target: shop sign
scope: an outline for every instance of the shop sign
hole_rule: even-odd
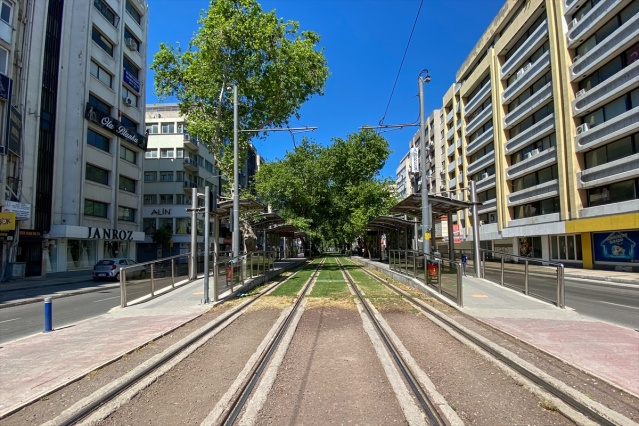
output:
[[[124,70],[123,79],[125,83],[126,83],[133,88],[136,92],[140,93],[140,82],[137,77],[135,77],[132,73],[125,69]]]
[[[163,208],[161,209],[154,209],[151,211],[151,215],[154,216],[160,216],[171,215],[171,209]]]
[[[601,262],[639,262],[639,250],[636,248],[639,241],[639,231],[617,231],[606,233],[593,233],[593,242],[594,260]]]
[[[16,216],[15,212],[7,212],[0,212],[0,231],[11,231],[15,230],[16,226]]]
[[[117,120],[97,110],[92,104],[86,103],[85,118],[90,121],[95,123],[103,128],[132,143],[137,145],[142,149],[146,149],[147,143],[147,138],[134,130],[126,127]]]
[[[93,239],[123,240],[133,240],[133,231],[129,231],[113,229],[99,228],[88,227],[88,238]]]
[[[26,203],[22,203],[11,201],[6,200],[2,209],[3,212],[14,212],[15,214],[16,220],[30,220],[31,216],[31,204]]]

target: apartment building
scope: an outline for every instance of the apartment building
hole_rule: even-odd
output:
[[[145,239],[140,231],[142,198],[142,163],[146,142],[144,132],[145,76],[147,52],[148,8],[145,0],[59,0],[37,1],[24,0],[17,2],[2,1],[0,15],[10,17],[16,31],[9,45],[0,43],[17,73],[13,78],[11,98],[2,112],[10,117],[13,148],[6,151],[2,176],[4,185],[3,211],[18,210],[21,217],[12,239],[4,241],[3,264],[17,262],[26,264],[26,276],[36,276],[54,272],[91,268],[100,257],[135,256],[137,243]]]
[[[147,260],[190,252],[191,213],[186,210],[192,206],[192,192],[195,188],[198,193],[203,194],[207,185],[214,194],[220,194],[222,180],[219,171],[214,167],[215,158],[206,145],[194,135],[189,134],[185,126],[184,117],[180,115],[178,104],[151,104],[146,106],[146,125],[148,141],[144,164],[143,227],[145,235],[145,243],[140,245],[138,254],[140,259]],[[159,245],[153,241],[153,234],[160,228],[170,228],[174,234],[170,244]],[[204,217],[200,215],[197,220],[198,244],[203,244]],[[204,207],[204,198],[198,198],[196,206]]]
[[[462,65],[442,101],[441,122],[445,153],[442,163],[445,185],[454,197],[467,200],[468,181],[475,180],[480,205],[479,210],[481,248],[562,262],[567,265],[603,269],[639,270],[639,63],[639,0],[508,0]],[[458,218],[458,223],[468,236],[472,236],[466,210]]]

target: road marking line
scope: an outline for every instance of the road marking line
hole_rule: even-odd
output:
[[[628,308],[639,309],[639,307],[635,306],[626,305],[622,304],[619,304],[610,302],[600,301],[600,303],[601,303],[618,306],[624,307]]]
[[[119,296],[115,296],[113,297],[107,298],[93,301],[93,303],[97,303],[103,301],[114,299],[118,299],[121,297]]]
[[[17,318],[8,320],[0,321],[0,323],[5,323],[14,321],[19,320],[20,320],[20,318]]]

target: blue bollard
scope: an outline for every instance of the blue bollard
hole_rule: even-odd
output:
[[[53,330],[52,323],[52,301],[51,297],[46,297],[44,300],[44,332],[50,332]]]

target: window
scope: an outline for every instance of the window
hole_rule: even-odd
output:
[[[176,204],[179,205],[189,205],[190,203],[190,202],[186,196],[182,194],[176,194]]]
[[[144,218],[143,221],[143,228],[146,235],[150,235],[154,233],[156,229],[156,219],[154,218]]]
[[[120,158],[129,162],[133,164],[136,164],[137,154],[136,152],[121,145],[120,150]]]
[[[85,169],[86,176],[86,180],[99,183],[101,184],[108,185],[109,172],[106,170],[90,164],[86,164],[86,171]]]
[[[10,25],[12,25],[12,21],[11,17],[12,7],[11,3],[8,2],[3,0],[0,5],[0,19]]]
[[[89,104],[91,105],[97,110],[101,112],[105,115],[110,116],[111,114],[111,106],[108,104],[102,101],[93,95],[91,93],[89,96]]]
[[[596,46],[607,38],[611,34],[637,14],[639,10],[639,2],[635,0],[631,3],[623,10],[612,18],[600,28],[590,37],[577,47],[576,53],[581,56],[586,54]]]
[[[163,182],[172,182],[173,180],[173,171],[160,171],[160,181]]]
[[[557,197],[547,199],[529,203],[527,204],[514,207],[514,218],[519,219],[561,212],[560,211],[559,198]]]
[[[85,199],[84,204],[84,214],[88,216],[100,217],[105,218],[107,217],[107,212],[108,204],[88,199]]]
[[[92,33],[92,40],[102,48],[108,54],[113,57],[114,51],[114,45],[101,33],[93,26]]]
[[[176,234],[190,234],[191,226],[190,219],[188,218],[176,218]]]
[[[526,154],[536,149],[541,152],[556,146],[556,139],[555,132],[549,135],[528,145],[527,146],[511,155],[511,165],[517,164],[517,163],[526,159]]]
[[[112,87],[112,75],[110,74],[103,68],[94,61],[91,61],[90,70],[91,75],[97,79],[110,88]]]
[[[119,189],[125,191],[133,193],[137,192],[136,191],[136,181],[132,179],[125,176],[120,175],[119,180]]]
[[[627,93],[598,109],[582,117],[582,124],[587,123],[591,128],[610,120],[631,109],[639,106],[639,89],[636,89],[631,92]]]
[[[494,188],[489,189],[489,190],[478,193],[477,196],[479,202],[487,202],[485,201],[496,199],[496,189]]]
[[[184,181],[184,172],[182,171],[176,171],[176,182],[180,182]]]
[[[173,204],[173,194],[160,194],[160,203],[161,205],[170,204],[168,205]]]
[[[554,104],[550,102],[539,109],[509,130],[510,138],[513,138],[531,127],[553,113],[554,111]]]
[[[490,153],[494,153],[494,142],[493,144],[492,142],[487,145],[483,147],[476,152],[472,154],[470,158],[470,163],[472,164],[473,163],[482,157]]]
[[[133,130],[137,132],[138,123],[130,119],[130,118],[123,114],[120,118],[120,121],[123,126]]]
[[[159,132],[159,130],[158,123],[148,123],[146,126],[146,131],[150,134],[158,134]]]
[[[128,14],[140,25],[141,25],[141,16],[137,9],[132,5],[130,1],[127,1],[126,4],[125,8]]]
[[[589,151],[584,154],[585,164],[585,169],[591,168],[635,154],[639,153],[639,133],[634,134]]]
[[[170,122],[172,123],[162,123],[162,132],[163,134],[167,134],[174,133],[174,123]]]
[[[157,203],[157,194],[145,194],[143,200],[144,205],[156,205]]]
[[[135,218],[135,209],[130,208],[122,206],[118,206],[118,220],[124,221],[133,222]]]
[[[639,187],[639,179],[632,179],[606,185],[601,187],[589,189],[587,192],[588,206],[590,207],[638,199]]]
[[[547,84],[552,82],[552,79],[550,71],[542,76],[537,80],[531,86],[527,88],[516,98],[508,105],[508,111],[509,113],[513,111],[520,105],[523,103],[534,94],[546,86]]]
[[[137,107],[138,105],[138,97],[136,93],[130,90],[125,86],[122,86],[122,94],[123,102],[128,106],[133,106]]]
[[[109,153],[110,149],[109,148],[110,142],[109,138],[102,135],[89,128],[87,131],[87,144],[104,151]]]
[[[125,27],[124,36],[125,43],[127,47],[133,51],[139,51],[140,45],[141,43],[138,38],[133,35],[129,29]],[[125,64],[126,62],[126,57],[125,59]]]
[[[520,178],[513,180],[512,183],[513,192],[515,192],[530,188],[534,186],[542,184],[553,180],[558,178],[558,169],[556,164],[551,166],[526,175]]]
[[[184,123],[181,122],[177,124],[177,133],[181,133],[180,134],[184,133]]]
[[[155,171],[145,171],[144,174],[144,181],[147,182],[157,182],[157,172]]]
[[[131,61],[125,56],[123,59],[123,68],[127,70],[130,73],[136,78],[139,78],[139,68]]]
[[[581,239],[581,235],[577,234],[578,235],[551,236],[550,244],[551,248],[551,259],[556,260],[567,260],[580,261],[582,260]]]
[[[160,157],[163,158],[174,158],[174,149],[172,148],[162,148],[160,151]]]
[[[159,221],[160,228],[167,228],[171,230],[173,230],[173,219],[171,218],[160,218]]]
[[[7,73],[8,64],[8,60],[9,54],[7,50],[1,47],[0,48],[0,72],[6,75],[8,72]]]
[[[157,149],[150,149],[145,152],[145,158],[149,159],[158,158],[158,153]]]
[[[94,5],[98,10],[113,26],[117,28],[120,18],[109,6],[104,0],[94,0]]]

